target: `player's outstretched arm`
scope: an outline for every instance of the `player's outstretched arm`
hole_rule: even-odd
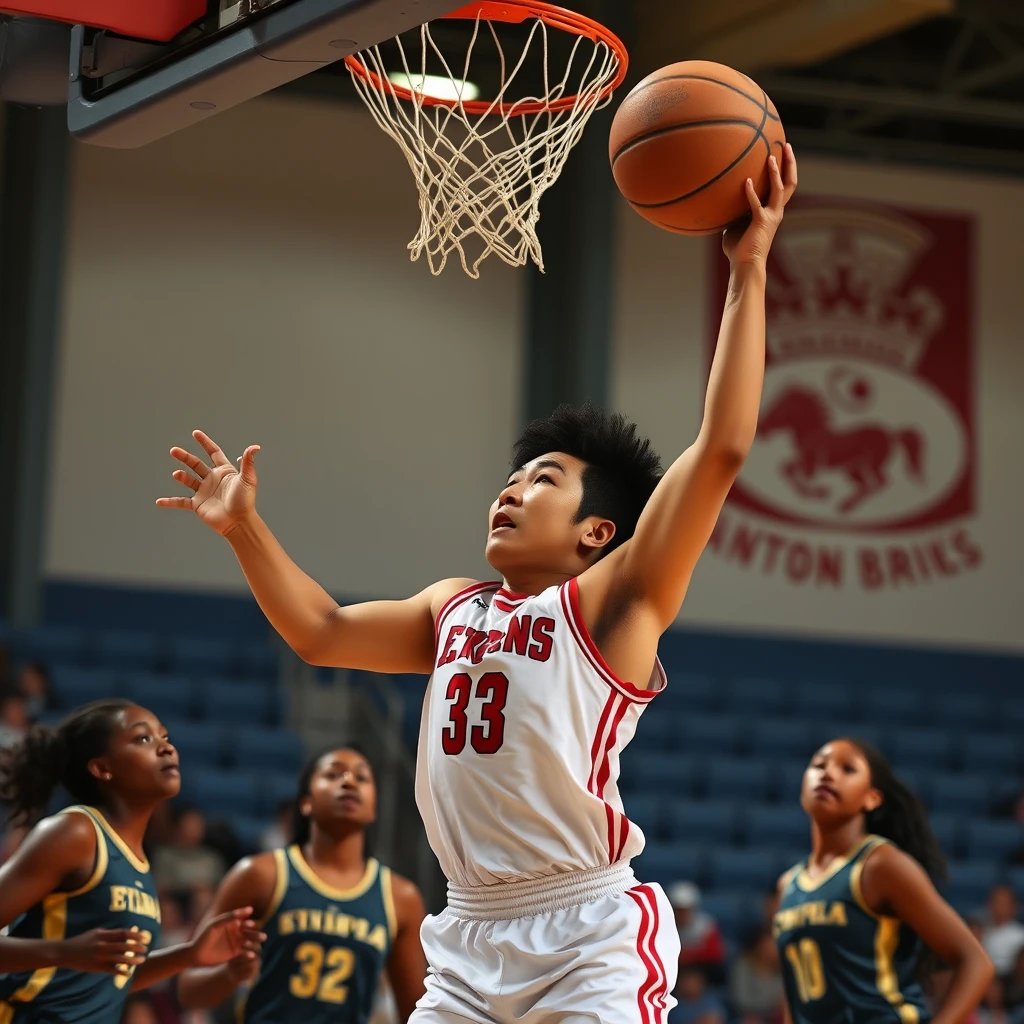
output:
[[[210,464],[177,446],[170,453],[184,467],[174,471],[173,478],[190,489],[192,495],[157,498],[157,506],[190,511],[229,541],[258,604],[275,629],[301,658],[315,664],[380,672],[429,673],[432,662],[434,638],[434,614],[452,594],[473,581],[467,580],[442,581],[405,601],[377,601],[343,608],[289,557],[255,509],[257,485],[255,458],[260,446],[248,446],[235,467],[211,438],[198,429],[192,435],[210,457]]]
[[[953,973],[943,1004],[933,1018],[933,1024],[962,1024],[971,1017],[989,986],[994,975],[994,968],[986,952],[962,919],[939,894],[921,866],[904,852],[884,844],[868,855],[861,876],[861,896],[869,911],[879,916],[895,917],[912,929]]]
[[[631,603],[639,603],[662,632],[674,621],[682,604],[692,571],[711,535],[727,495],[754,440],[764,375],[766,259],[786,205],[797,186],[797,164],[792,149],[787,146],[780,167],[773,156],[770,160],[771,191],[768,203],[762,205],[749,179],[746,188],[752,213],[748,224],[731,227],[723,236],[723,248],[731,263],[729,287],[707,391],[702,425],[695,443],[678,458],[666,472],[641,515],[634,535],[620,550],[621,582]]]

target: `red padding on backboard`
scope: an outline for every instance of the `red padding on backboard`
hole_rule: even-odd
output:
[[[207,13],[207,0],[15,0],[15,6],[11,6],[11,0],[0,0],[0,12],[18,15],[26,15],[106,29],[127,36],[159,41],[167,41]]]

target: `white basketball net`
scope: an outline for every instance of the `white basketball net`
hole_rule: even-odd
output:
[[[455,74],[431,36],[429,24],[419,28],[420,55],[411,61],[398,37],[402,68],[387,67],[378,46],[356,55],[366,68],[380,77],[380,89],[352,71],[355,86],[380,127],[399,144],[412,170],[418,191],[421,221],[418,233],[408,245],[413,262],[425,253],[432,274],[440,274],[450,254],[456,251],[467,275],[478,279],[480,263],[493,252],[511,266],[524,266],[530,257],[543,271],[542,250],[536,233],[540,198],[558,177],[592,113],[611,100],[603,92],[616,76],[620,60],[606,42],[577,36],[564,75],[552,82],[548,71],[548,26],[538,18],[532,21],[524,51],[514,65],[507,64],[496,24],[478,15],[460,76]],[[429,53],[439,61],[458,96],[469,77],[472,55],[484,25],[498,50],[502,85],[484,113],[468,113],[461,98],[450,105],[428,105],[414,87],[412,100],[401,100],[388,78],[388,71],[404,71],[411,83],[424,82]],[[509,97],[516,79],[528,59],[543,60],[543,96]],[[515,107],[527,103],[544,104],[540,112],[517,115]],[[575,101],[565,109],[552,111],[549,105],[575,93]]]

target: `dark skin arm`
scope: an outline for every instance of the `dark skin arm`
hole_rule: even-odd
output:
[[[988,955],[960,917],[941,897],[920,865],[905,853],[887,844],[874,850],[865,862],[861,878],[861,891],[868,908],[878,915],[897,918],[913,930],[921,939],[954,973],[943,1005],[933,1018],[933,1024],[961,1024],[968,1019],[980,1002],[994,975],[994,969]]]
[[[255,919],[261,920],[269,907],[276,883],[277,870],[273,854],[264,853],[241,860],[225,877],[219,887],[208,915],[214,917],[242,907],[251,907]],[[183,1009],[191,1010],[216,1006],[230,998],[239,986],[255,978],[259,969],[259,958],[240,955],[214,967],[191,966],[181,974],[178,984],[178,997]]]
[[[420,929],[425,913],[422,897],[417,887],[410,881],[399,876],[392,875],[392,891],[397,919],[397,933],[391,948],[386,967],[388,978],[397,1004],[399,1019],[403,1023],[408,1020],[418,1000],[424,994],[427,965],[420,941]]]
[[[89,882],[96,859],[96,833],[91,821],[82,813],[65,813],[42,821],[34,828],[14,855],[0,867],[0,928],[7,925],[53,892],[72,892]],[[118,974],[139,961],[147,951],[138,934],[124,929],[96,929],[61,940],[33,939],[0,936],[0,961],[5,972],[20,972],[49,967],[62,967],[87,972]]]

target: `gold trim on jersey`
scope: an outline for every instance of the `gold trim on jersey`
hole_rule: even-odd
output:
[[[871,852],[880,846],[884,845],[889,841],[882,837],[872,836],[865,852],[851,870],[850,883],[851,891],[858,906],[866,913],[877,920],[881,920],[883,916],[870,909],[863,895],[861,885],[861,878],[864,866]]]
[[[876,837],[868,836],[863,838],[843,856],[835,858],[824,873],[816,879],[809,878],[807,869],[809,861],[805,862],[798,872],[794,880],[796,885],[801,891],[808,892],[814,891],[833,877],[853,860],[867,844]]]
[[[110,839],[135,869],[144,873],[148,873],[150,869],[148,859],[138,857],[112,827],[101,812],[94,807],[86,806],[84,810],[95,818],[102,827]]]
[[[341,901],[353,900],[365,894],[376,880],[379,867],[378,861],[374,858],[369,858],[363,876],[354,887],[346,890],[336,889],[320,878],[306,862],[299,845],[291,845],[287,851],[289,859],[300,876],[315,891],[330,899]]]
[[[896,1010],[902,1024],[918,1024],[919,1012],[917,1007],[906,1002],[899,988],[893,960],[898,945],[900,933],[900,921],[894,918],[880,918],[875,938],[875,960],[878,990]]]
[[[383,900],[390,938],[393,943],[397,933],[397,913],[393,897],[392,876],[390,869],[382,865],[380,869],[380,881]]]
[[[267,923],[276,913],[283,899],[287,889],[289,875],[287,855],[285,849],[274,849],[273,854],[276,867],[276,878],[272,897],[263,915],[257,923],[261,927]]]

